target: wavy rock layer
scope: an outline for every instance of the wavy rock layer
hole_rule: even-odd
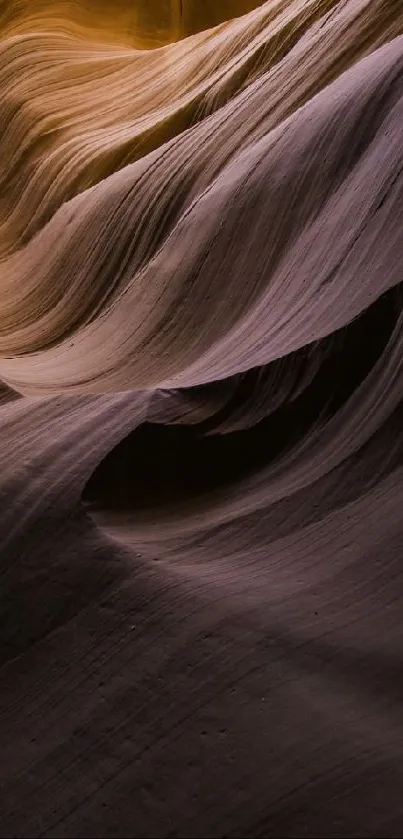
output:
[[[0,390],[1,698],[0,837],[400,837],[403,822],[402,630],[403,368],[403,6],[395,0],[224,0],[220,2],[88,2],[4,0],[0,4]]]

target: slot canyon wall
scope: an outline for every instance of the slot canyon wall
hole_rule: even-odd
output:
[[[403,4],[398,0],[147,0],[64,0],[1,0],[0,5],[0,740],[0,837],[30,837],[401,837],[403,828],[402,611],[403,585]]]

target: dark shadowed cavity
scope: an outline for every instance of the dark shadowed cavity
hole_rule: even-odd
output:
[[[262,368],[257,368],[219,384],[230,392],[222,407],[202,422],[186,426],[186,417],[193,390],[199,404],[204,388],[182,390],[184,405],[183,419],[177,424],[164,423],[163,417],[156,422],[146,422],[132,432],[104,458],[92,475],[84,490],[83,502],[93,509],[126,510],[156,510],[221,490],[262,469],[293,448],[318,423],[324,425],[344,404],[369,373],[384,351],[401,310],[401,288],[386,293],[358,318],[342,330],[318,343],[309,353],[310,364],[318,353],[319,359],[313,377],[305,376],[307,384],[294,395],[288,396],[273,410],[270,389],[279,378],[274,365],[295,365],[303,378],[306,348]],[[244,422],[244,429],[223,433],[223,428],[231,426],[231,416],[237,416],[237,427]],[[268,415],[261,419],[261,407],[267,400]],[[253,423],[257,405],[259,420]],[[206,386],[206,401],[212,389]]]

